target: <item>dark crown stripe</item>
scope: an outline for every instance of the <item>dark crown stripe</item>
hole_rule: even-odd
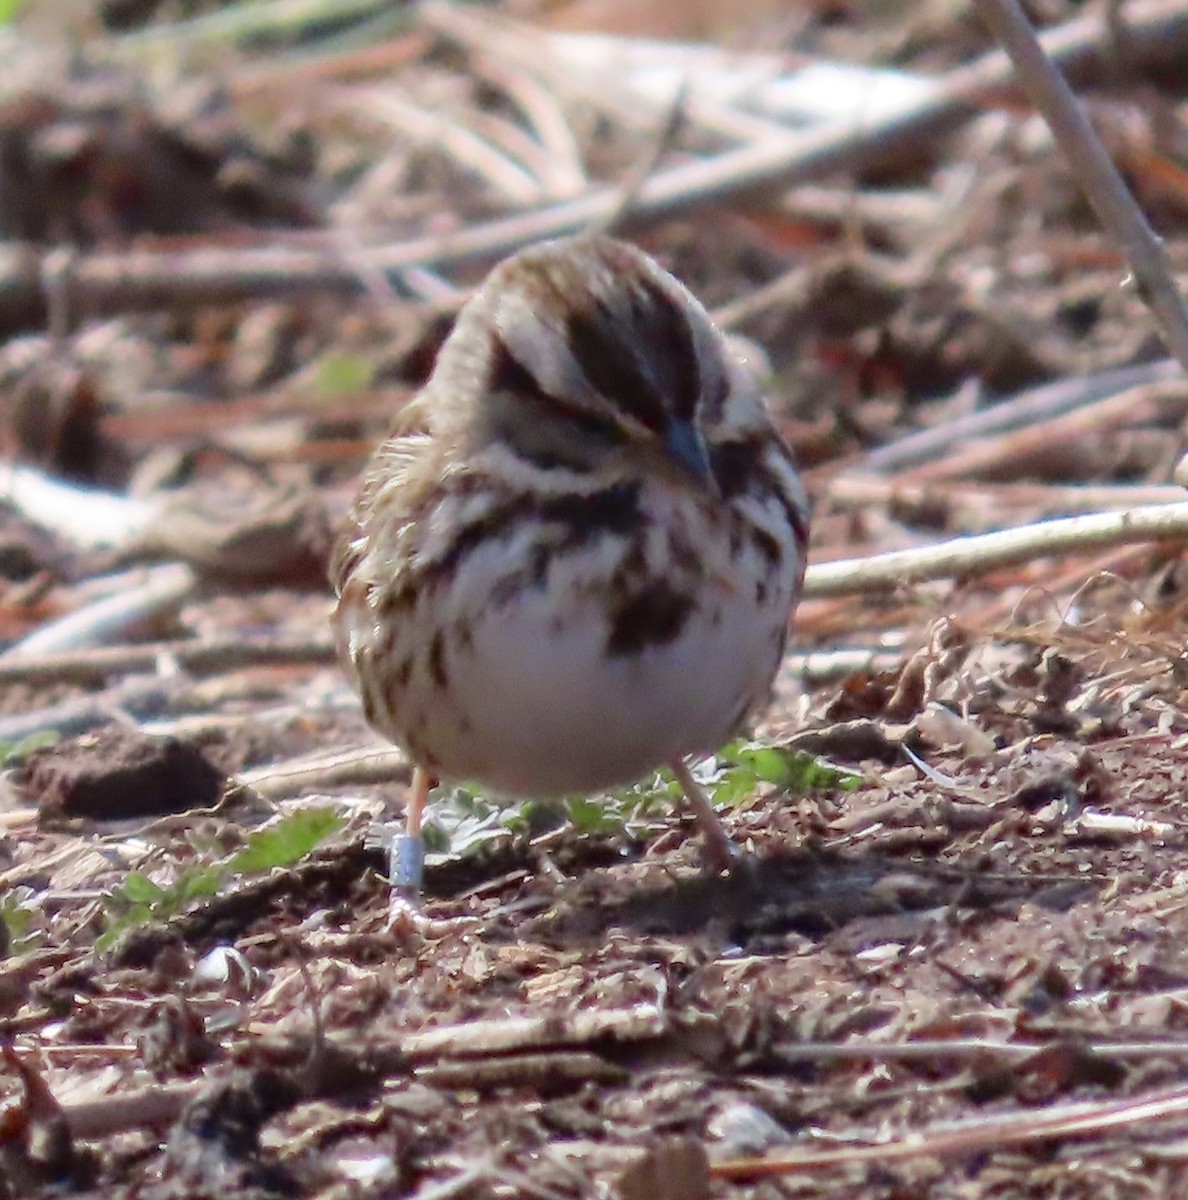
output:
[[[649,349],[649,359],[657,373],[656,385],[662,393],[668,396],[673,417],[692,422],[699,402],[701,389],[700,362],[688,314],[653,279],[640,280],[638,296],[642,303],[633,303],[644,343]]]
[[[593,388],[603,396],[617,404],[650,428],[659,432],[665,429],[668,419],[663,395],[655,380],[643,371],[629,340],[622,336],[619,322],[609,310],[593,300],[589,307],[568,311],[565,321],[566,339],[580,368]]]

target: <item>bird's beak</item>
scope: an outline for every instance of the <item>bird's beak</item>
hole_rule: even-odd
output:
[[[669,457],[684,469],[703,482],[712,481],[713,477],[708,451],[703,438],[690,421],[675,419],[668,424],[665,440],[665,450]]]

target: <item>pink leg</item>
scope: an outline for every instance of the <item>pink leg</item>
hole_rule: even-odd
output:
[[[432,781],[427,772],[420,767],[416,767],[413,774],[412,791],[406,805],[406,835],[410,837],[422,837],[422,819]]]
[[[686,762],[682,758],[671,762],[669,766],[681,786],[702,835],[704,862],[708,872],[716,875],[729,868],[736,858],[737,850],[727,834],[701,786],[695,779]]]

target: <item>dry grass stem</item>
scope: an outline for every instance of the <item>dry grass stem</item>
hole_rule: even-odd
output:
[[[984,575],[1000,568],[1055,555],[1082,553],[1101,548],[1162,541],[1181,542],[1188,538],[1188,501],[1046,521],[1013,529],[958,538],[932,546],[810,566],[805,583],[805,599],[816,599],[895,589],[928,580]]]
[[[1044,116],[1076,176],[1103,224],[1122,246],[1138,288],[1150,306],[1168,346],[1183,368],[1188,370],[1188,313],[1174,277],[1171,260],[1162,242],[1135,201],[1068,84],[1045,53],[1017,0],[975,0],[975,7],[1003,44],[1015,65],[1022,84]]]

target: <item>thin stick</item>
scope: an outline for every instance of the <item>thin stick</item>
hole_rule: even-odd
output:
[[[1017,1112],[915,1130],[898,1139],[870,1145],[837,1147],[817,1151],[798,1149],[757,1158],[727,1160],[710,1166],[713,1177],[737,1180],[752,1180],[807,1171],[861,1165],[884,1166],[889,1163],[923,1157],[934,1158],[985,1153],[1013,1145],[1019,1146],[1089,1134],[1099,1135],[1108,1129],[1121,1129],[1188,1113],[1188,1088],[1173,1088],[1121,1100],[1054,1105],[1043,1111]]]
[[[807,572],[803,597],[815,599],[893,589],[906,584],[967,575],[976,575],[1041,557],[1085,552],[1092,549],[1155,541],[1188,541],[1188,501],[1039,522],[994,533],[957,538],[929,547],[887,553],[856,560],[846,560],[812,565]]]
[[[128,589],[103,598],[43,626],[4,652],[3,660],[12,661],[22,657],[30,658],[49,653],[59,653],[99,644],[106,639],[179,608],[197,587],[197,577],[190,567],[180,563],[169,563],[144,569]]]
[[[1182,367],[1174,360],[1160,360],[1102,372],[1088,377],[1060,380],[1027,390],[979,411],[906,436],[873,451],[862,460],[862,472],[893,473],[941,458],[954,445],[981,439],[1051,419],[1136,387],[1183,380]]]
[[[1178,369],[1175,381],[1159,385],[1141,385],[1018,430],[992,438],[984,438],[957,448],[943,459],[926,464],[900,477],[904,482],[917,483],[948,479],[974,480],[996,470],[1017,476],[1025,472],[1018,464],[1030,461],[1050,462],[1054,448],[1075,452],[1074,462],[1084,463],[1091,449],[1078,449],[1078,439],[1116,437],[1116,427],[1154,426],[1179,424],[1188,406],[1188,382]]]
[[[373,746],[285,762],[241,772],[235,779],[236,784],[247,787],[269,799],[283,798],[336,787],[382,783],[409,778],[411,766],[402,752],[391,746]]]
[[[821,1062],[861,1061],[884,1062],[924,1062],[934,1064],[948,1060],[984,1060],[996,1058],[1022,1062],[1067,1044],[1057,1036],[1044,1042],[1005,1042],[980,1038],[928,1039],[894,1043],[859,1040],[852,1042],[791,1042],[773,1047],[772,1056],[784,1062],[816,1061]],[[1188,1054],[1188,1043],[1147,1040],[1136,1042],[1107,1039],[1098,1040],[1074,1036],[1072,1042],[1079,1051],[1105,1058],[1129,1061],[1165,1058],[1184,1059]]]
[[[1106,229],[1118,240],[1134,274],[1139,291],[1152,310],[1168,346],[1182,365],[1188,370],[1188,316],[1174,280],[1172,265],[1167,250],[1134,200],[1118,170],[1106,152],[1066,80],[1046,56],[1032,28],[1016,0],[975,0],[975,7],[1013,60],[1021,82],[1049,125],[1075,175]]]
[[[157,671],[162,661],[174,662],[192,674],[215,674],[258,667],[324,666],[335,662],[335,648],[330,638],[302,641],[255,641],[237,636],[218,640],[187,641],[179,640],[105,646],[69,652],[40,654],[27,660],[0,656],[0,686],[21,682],[39,685],[65,682],[86,683],[112,676]]]
[[[1015,508],[1027,509],[1030,520],[1045,516],[1061,516],[1179,502],[1185,498],[1185,487],[1168,484],[1050,484],[1023,482],[970,482],[947,480],[919,482],[849,474],[830,480],[826,486],[830,512],[849,511],[896,503],[913,506],[939,502],[960,521],[965,513],[971,513],[981,524],[965,533],[985,529],[987,515]]]

